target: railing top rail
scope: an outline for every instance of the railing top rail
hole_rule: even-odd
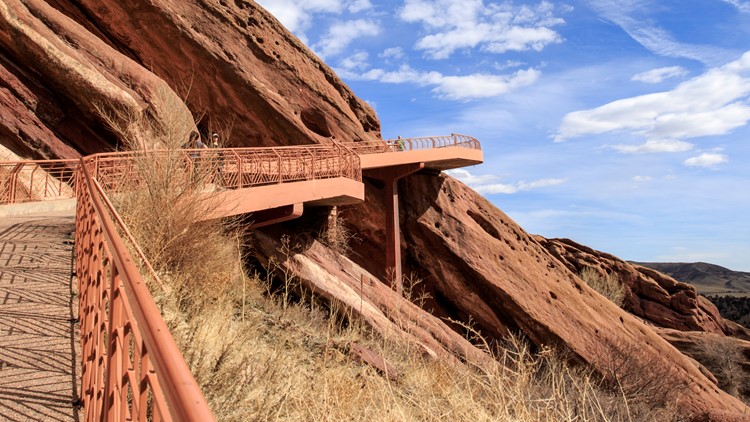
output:
[[[74,159],[62,159],[40,160],[18,160],[14,161],[8,160],[4,161],[0,161],[0,166],[15,165],[30,165],[53,164],[72,164],[77,165],[80,161],[79,157]]]
[[[449,134],[451,135],[416,137],[402,138],[379,140],[347,142],[340,144],[360,154],[369,154],[383,152],[395,152],[403,150],[412,150],[438,148],[442,148],[454,146],[481,150],[481,143],[475,138],[467,135],[457,134]]]
[[[115,225],[109,215],[118,215],[112,206],[105,205],[101,198],[105,195],[89,172],[83,158],[81,170],[94,207],[99,218],[103,233],[112,253],[112,258],[121,276],[127,299],[134,314],[152,363],[160,376],[159,381],[166,397],[170,412],[175,416],[175,420],[186,421],[211,421],[215,419],[208,406],[202,392],[193,377],[166,325],[157,306],[146,285],[127,248],[117,232]]]

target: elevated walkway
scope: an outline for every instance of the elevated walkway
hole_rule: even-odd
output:
[[[386,189],[386,266],[393,268],[399,291],[401,278],[398,209],[398,180],[424,168],[437,171],[482,163],[482,153],[477,140],[460,134],[445,137],[419,138],[302,147],[214,149],[98,154],[75,160],[0,163],[0,207],[0,211],[34,212],[52,204],[76,205],[75,273],[78,280],[78,313],[73,312],[70,282],[70,261],[63,259],[69,248],[55,262],[60,268],[43,265],[26,268],[36,259],[23,247],[0,240],[6,270],[0,272],[0,331],[0,416],[12,415],[12,420],[79,420],[72,403],[80,397],[85,420],[180,420],[200,422],[215,420],[167,328],[135,262],[139,261],[155,280],[159,280],[116,210],[117,198],[149,185],[147,179],[155,174],[167,175],[179,186],[188,187],[188,198],[197,193],[217,203],[204,217],[210,219],[250,213],[254,228],[302,216],[305,206],[354,204],[365,200],[362,176],[384,180]],[[60,241],[38,236],[55,249]],[[81,333],[71,331],[78,316]],[[81,367],[76,369],[74,356],[81,356]],[[13,230],[3,230],[0,223],[0,235],[14,234]],[[28,239],[22,229],[19,245]]]

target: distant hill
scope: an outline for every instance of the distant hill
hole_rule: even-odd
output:
[[[633,262],[636,264],[651,268],[668,275],[677,280],[683,282],[693,285],[700,294],[705,295],[717,295],[750,296],[750,273],[746,272],[733,271],[717,265],[702,262],[692,263],[666,263],[644,262]]]

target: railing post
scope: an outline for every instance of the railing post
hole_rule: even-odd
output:
[[[232,152],[236,158],[237,160],[237,173],[236,171],[237,178],[237,182],[236,186],[238,189],[242,187],[243,179],[244,165],[242,157],[234,150],[232,150]]]

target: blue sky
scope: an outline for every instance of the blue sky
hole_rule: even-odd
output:
[[[588,0],[561,2],[454,0],[295,0],[259,0],[262,4],[335,70],[359,96],[377,109],[384,137],[436,135],[454,132],[476,136],[482,143],[486,158],[483,165],[450,172],[492,201],[528,231],[548,237],[565,237],[632,261],[712,262],[736,270],[750,270],[750,0]]]

